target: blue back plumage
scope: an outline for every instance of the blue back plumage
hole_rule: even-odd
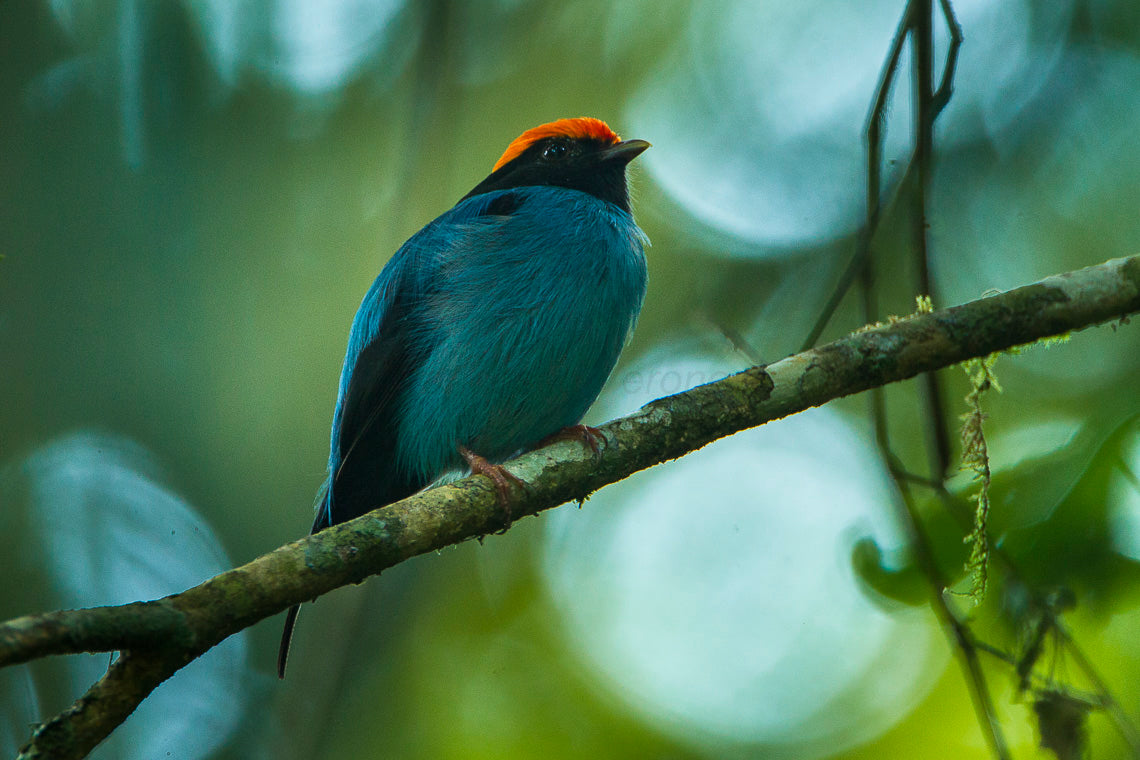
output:
[[[578,423],[603,386],[639,313],[646,289],[645,237],[627,212],[586,192],[551,186],[535,186],[488,192],[470,197],[430,223],[400,248],[370,287],[353,322],[334,415],[326,520],[337,522],[412,493],[461,463],[456,446],[463,445],[493,461],[500,461],[564,427]]]

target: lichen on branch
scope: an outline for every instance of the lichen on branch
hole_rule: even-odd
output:
[[[977,605],[983,600],[987,589],[989,550],[988,523],[990,504],[991,471],[988,447],[983,428],[986,417],[981,404],[983,395],[991,390],[1002,392],[993,368],[1000,353],[995,352],[985,357],[968,360],[962,365],[969,379],[971,388],[965,399],[969,411],[961,415],[962,425],[961,432],[962,454],[961,469],[973,473],[978,489],[970,498],[975,504],[973,529],[963,540],[971,546],[966,568],[971,577],[970,589],[966,594]]]

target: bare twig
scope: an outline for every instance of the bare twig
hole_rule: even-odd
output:
[[[920,295],[934,296],[930,274],[926,208],[933,153],[933,123],[949,100],[962,34],[948,0],[940,0],[940,8],[950,30],[951,42],[938,91],[933,90],[933,0],[910,0],[902,15],[883,68],[865,129],[867,152],[866,220],[856,239],[856,253],[804,344],[814,345],[858,272],[863,296],[864,317],[869,323],[879,320],[874,260],[870,248],[881,218],[881,167],[886,108],[906,38],[910,37],[914,52],[914,150],[901,186],[914,176],[911,217]],[[910,543],[931,590],[934,607],[949,636],[959,650],[981,724],[996,757],[1002,759],[1010,757],[969,632],[948,606],[942,592],[946,585],[936,567],[909,494],[907,483],[917,478],[906,471],[890,448],[885,397],[882,387],[871,391],[870,404],[876,442],[905,501],[900,515],[911,539]],[[947,473],[951,457],[949,433],[938,375],[933,372],[923,375],[924,400],[930,417],[930,483],[941,484]]]
[[[984,674],[978,658],[978,649],[971,630],[958,617],[950,606],[944,593],[947,584],[945,578],[935,562],[933,549],[918,517],[915,504],[909,488],[900,474],[894,474],[903,500],[897,512],[906,533],[908,544],[927,583],[933,609],[945,633],[955,645],[980,725],[997,759],[1009,760],[1010,755]],[[894,458],[887,455],[888,462]]]
[[[911,163],[916,169],[916,180],[912,197],[911,221],[915,256],[918,268],[918,293],[934,298],[938,298],[930,274],[927,214],[927,195],[932,174],[934,121],[941,108],[935,105],[933,62],[933,13],[932,0],[911,0],[909,4],[912,45],[914,56],[915,145]],[[930,373],[923,377],[924,396],[930,417],[931,457],[930,468],[934,479],[944,478],[948,472],[951,458],[949,427],[945,416],[940,379],[936,373]],[[939,91],[944,100],[949,100],[954,67],[957,59],[957,46],[953,41]],[[952,29],[956,24],[948,0],[942,6]]]
[[[952,82],[963,37],[962,29],[955,16],[949,0],[939,0],[940,9],[949,31],[950,41],[942,77],[938,88],[933,95],[931,106],[933,119],[937,117],[946,106],[952,94]]]

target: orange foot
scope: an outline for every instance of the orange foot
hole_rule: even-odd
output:
[[[596,458],[600,453],[599,441],[608,445],[609,441],[603,431],[598,428],[582,424],[564,428],[541,440],[535,448],[539,448],[563,440],[580,441],[591,449]]]
[[[490,463],[487,459],[473,452],[464,446],[460,445],[457,450],[466,461],[473,474],[480,474],[489,478],[493,483],[498,493],[499,500],[504,512],[506,524],[510,524],[512,516],[509,501],[510,486],[514,484],[524,489],[528,487],[526,482],[500,465]]]

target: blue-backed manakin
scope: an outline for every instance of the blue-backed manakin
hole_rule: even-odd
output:
[[[622,141],[604,122],[589,117],[557,120],[528,130],[510,144],[489,175],[449,210],[417,232],[389,260],[365,296],[352,324],[332,422],[329,474],[320,498],[313,533],[409,496],[450,471],[467,467],[491,476],[503,492],[505,472],[493,465],[578,422],[598,395],[637,319],[646,289],[645,236],[632,219],[626,175],[627,164],[650,145],[642,140]],[[279,676],[283,677],[297,606],[287,616],[278,661]]]

